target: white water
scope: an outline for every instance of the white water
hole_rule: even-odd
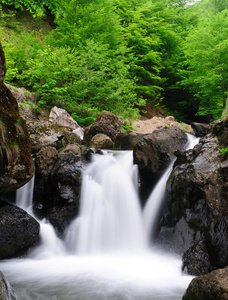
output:
[[[0,262],[0,268],[16,291],[19,300],[116,300],[180,300],[192,277],[183,275],[181,271],[181,258],[163,253],[158,249],[148,249],[148,236],[144,227],[142,211],[139,204],[137,187],[137,171],[132,162],[132,152],[108,153],[102,156],[95,154],[93,163],[89,167],[83,177],[81,205],[80,214],[78,218],[72,222],[65,234],[65,238],[62,242],[56,235],[51,225],[45,220],[41,220],[41,245],[29,253],[27,258],[6,260]],[[24,196],[17,196],[20,202]],[[31,206],[31,198],[27,205]]]
[[[143,218],[145,226],[145,230],[147,237],[148,240],[155,234],[156,226],[161,209],[162,209],[164,196],[165,196],[164,191],[165,191],[166,183],[169,177],[173,167],[174,162],[174,160],[166,170],[163,175],[158,182],[152,192],[147,201],[143,211]],[[192,135],[187,133],[188,141],[186,146],[186,150],[191,149],[199,142],[199,138],[196,138]]]

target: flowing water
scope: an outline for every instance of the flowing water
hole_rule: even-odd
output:
[[[94,155],[93,160],[83,176],[81,195],[81,205],[79,217],[74,220],[67,229],[63,241],[57,237],[53,228],[46,220],[41,220],[41,244],[29,253],[26,258],[5,260],[0,262],[0,270],[4,273],[16,292],[19,300],[135,300],[180,300],[192,277],[182,274],[180,257],[164,253],[149,244],[149,235],[156,221],[156,216],[159,211],[164,193],[164,189],[166,181],[165,177],[171,171],[168,170],[152,193],[143,212],[140,208],[137,187],[137,167],[133,166],[132,151],[121,151],[119,152],[107,152],[102,155]],[[32,193],[28,194],[29,184],[17,193],[17,205],[23,208],[31,213],[32,199]],[[153,201],[159,202],[154,206]]]

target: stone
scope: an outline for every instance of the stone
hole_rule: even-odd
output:
[[[115,115],[109,112],[105,111],[99,115],[94,123],[88,127],[85,128],[84,137],[84,143],[89,146],[89,143],[93,136],[94,136],[99,133],[105,134],[105,135],[109,136],[114,143],[116,138],[119,133],[120,133],[120,129],[123,124],[123,122],[118,119]]]
[[[138,165],[140,173],[140,177],[147,186],[153,186],[158,180],[165,170],[175,157],[174,152],[178,150],[183,151],[187,142],[187,136],[181,129],[174,127],[169,127],[171,128],[156,130],[150,134],[143,134],[136,144],[133,150],[134,163]]]
[[[197,277],[192,280],[185,294],[182,299],[183,300],[227,300],[228,298],[228,268],[224,268],[226,269],[220,269],[213,271],[210,273],[206,275]]]
[[[202,137],[206,135],[210,132],[211,126],[211,124],[207,124],[203,123],[192,122],[191,125],[194,131],[196,137]]]
[[[17,297],[13,289],[6,278],[2,272],[0,272],[0,299],[5,300],[17,300]]]
[[[1,217],[0,224],[0,258],[8,258],[13,256],[17,254],[21,251],[26,249],[34,244],[38,238],[40,229],[39,223],[32,217],[23,210],[9,203],[0,200],[0,213]]]
[[[53,122],[59,126],[66,127],[71,129],[74,130],[80,127],[78,124],[70,115],[66,110],[59,108],[55,106],[55,107],[52,108],[49,115],[49,121]]]
[[[228,235],[227,231],[228,225],[228,158],[218,149],[223,146],[225,134],[227,131],[226,118],[217,122],[215,126],[220,125],[215,129],[212,125],[212,131],[200,140],[199,144],[192,149],[182,153],[178,156],[166,186],[165,205],[163,214],[160,225],[161,229],[157,239],[159,243],[168,245],[169,250],[176,252],[183,255],[183,266],[187,272],[193,275],[197,275],[204,274],[216,268],[221,268],[228,265]],[[205,265],[203,261],[205,258]],[[204,245],[203,247],[198,245]]]
[[[90,141],[89,146],[90,148],[101,149],[113,149],[113,142],[110,138],[110,137],[104,134],[96,134],[95,137],[94,135]]]
[[[114,148],[116,149],[127,150],[133,150],[134,147],[142,136],[142,135],[143,134],[132,131],[127,131],[129,132],[122,132],[118,134],[116,139],[115,142]]]

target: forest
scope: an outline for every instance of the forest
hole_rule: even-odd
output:
[[[206,0],[196,1],[174,0],[32,0],[0,0],[0,38],[4,49],[7,62],[7,73],[5,82],[17,87],[23,87],[39,96],[38,106],[47,109],[56,106],[66,109],[82,127],[91,124],[99,113],[106,109],[121,118],[130,122],[146,112],[148,107],[161,109],[167,114],[172,114],[177,120],[186,122],[195,121],[209,122],[218,118],[227,113],[228,71],[228,0]]]

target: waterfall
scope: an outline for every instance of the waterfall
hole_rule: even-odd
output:
[[[137,251],[145,248],[145,235],[141,215],[141,211],[136,190],[134,184],[136,176],[135,168],[133,166],[133,162],[132,152],[121,152],[117,153],[108,153],[104,156],[96,154],[93,158],[93,162],[84,175],[82,184],[81,195],[81,206],[79,216],[71,225],[67,231],[66,236],[66,245],[71,252],[85,254],[92,253],[101,253],[117,251]],[[118,158],[114,156],[118,154]]]
[[[147,201],[143,211],[143,217],[145,226],[145,230],[147,235],[148,240],[155,235],[156,228],[157,230],[156,225],[158,221],[163,204],[163,200],[165,195],[165,190],[166,184],[172,170],[175,159],[168,167],[160,179],[151,193]],[[199,142],[199,138],[195,138],[192,134],[187,134],[188,140],[186,145],[185,150],[188,150],[192,148]]]
[[[30,214],[33,215],[32,211],[33,199],[34,181],[35,177],[33,175],[33,178],[26,184],[20,188],[16,191],[16,205],[21,208],[25,210]]]
[[[117,300],[180,300],[192,277],[182,274],[181,269],[182,262],[180,257],[164,253],[160,250],[148,248],[149,232],[154,225],[155,221],[164,192],[164,187],[169,170],[164,175],[151,195],[148,200],[148,212],[142,211],[139,203],[137,166],[133,166],[132,151],[104,151],[102,155],[95,154],[91,163],[83,175],[80,204],[80,211],[79,215],[66,230],[62,241],[58,238],[51,224],[46,220],[41,220],[41,244],[28,254],[28,258],[12,259],[0,261],[0,268],[5,274],[18,295],[18,300],[31,300],[35,299],[50,300]],[[30,186],[31,182],[17,192],[17,204],[32,215]],[[160,199],[157,205],[151,203],[153,198]],[[155,189],[158,193],[154,197]]]

